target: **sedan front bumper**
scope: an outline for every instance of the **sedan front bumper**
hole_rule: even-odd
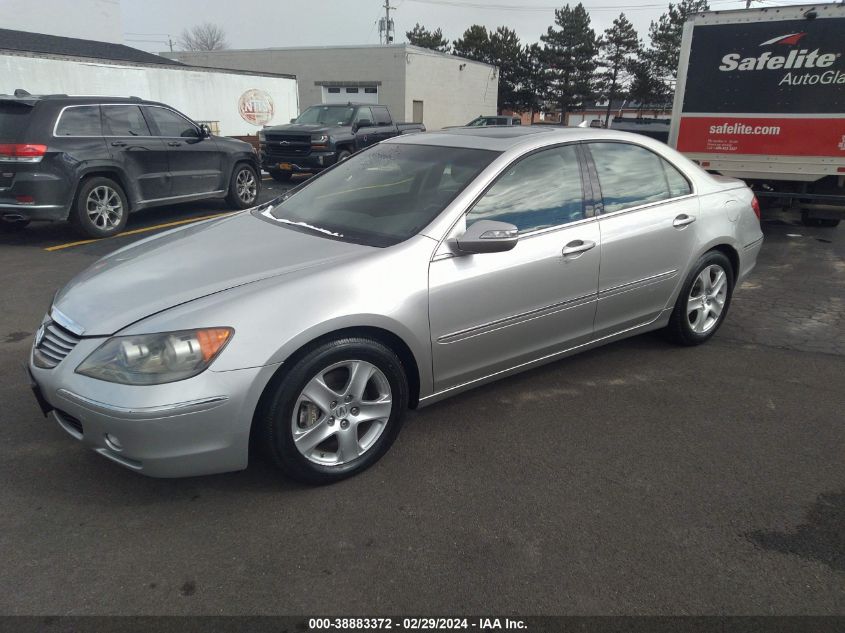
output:
[[[83,339],[74,351],[54,369],[38,369],[30,358],[29,371],[53,420],[70,435],[98,453],[127,468],[153,477],[177,477],[203,475],[244,469],[248,464],[250,430],[254,412],[264,388],[279,365],[222,372],[206,371],[190,379],[162,385],[132,386],[104,382],[74,373],[75,368],[89,352],[78,348],[96,348],[103,340]]]

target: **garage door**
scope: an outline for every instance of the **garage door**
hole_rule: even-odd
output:
[[[358,86],[322,86],[322,99],[325,104],[355,102],[377,104],[379,103],[378,94],[378,87],[374,86],[370,87]]]

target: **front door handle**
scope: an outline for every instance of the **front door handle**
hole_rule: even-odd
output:
[[[111,143],[112,146],[119,147],[126,147],[127,145],[127,143],[122,141],[115,141]]]
[[[180,142],[172,141],[170,142],[168,142],[167,145],[173,147],[181,146],[181,144]]]
[[[676,217],[673,222],[673,226],[676,228],[682,228],[696,221],[696,218],[697,217],[685,214],[681,214]]]
[[[596,242],[588,240],[575,240],[570,242],[563,248],[562,253],[563,257],[569,257],[575,255],[577,255],[592,249],[596,246]]]

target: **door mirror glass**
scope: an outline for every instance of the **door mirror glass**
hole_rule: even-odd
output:
[[[357,128],[362,128],[373,127],[373,123],[371,120],[367,119],[362,119],[358,121],[357,122]]]
[[[479,220],[470,225],[464,234],[456,239],[456,244],[460,251],[467,253],[486,253],[503,252],[513,249],[519,239],[519,232],[516,226],[508,223],[489,220]]]

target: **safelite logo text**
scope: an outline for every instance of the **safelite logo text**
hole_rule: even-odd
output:
[[[744,57],[739,53],[729,53],[722,58],[719,70],[724,72],[747,71],[787,70],[777,85],[786,85],[845,84],[845,73],[838,70],[799,73],[794,70],[813,70],[831,68],[841,57],[842,53],[822,52],[818,49],[801,48],[791,50],[785,55],[774,54],[770,51],[765,51],[757,56]],[[762,42],[760,46],[780,45],[785,46],[796,46],[807,34],[802,32],[781,35]]]

